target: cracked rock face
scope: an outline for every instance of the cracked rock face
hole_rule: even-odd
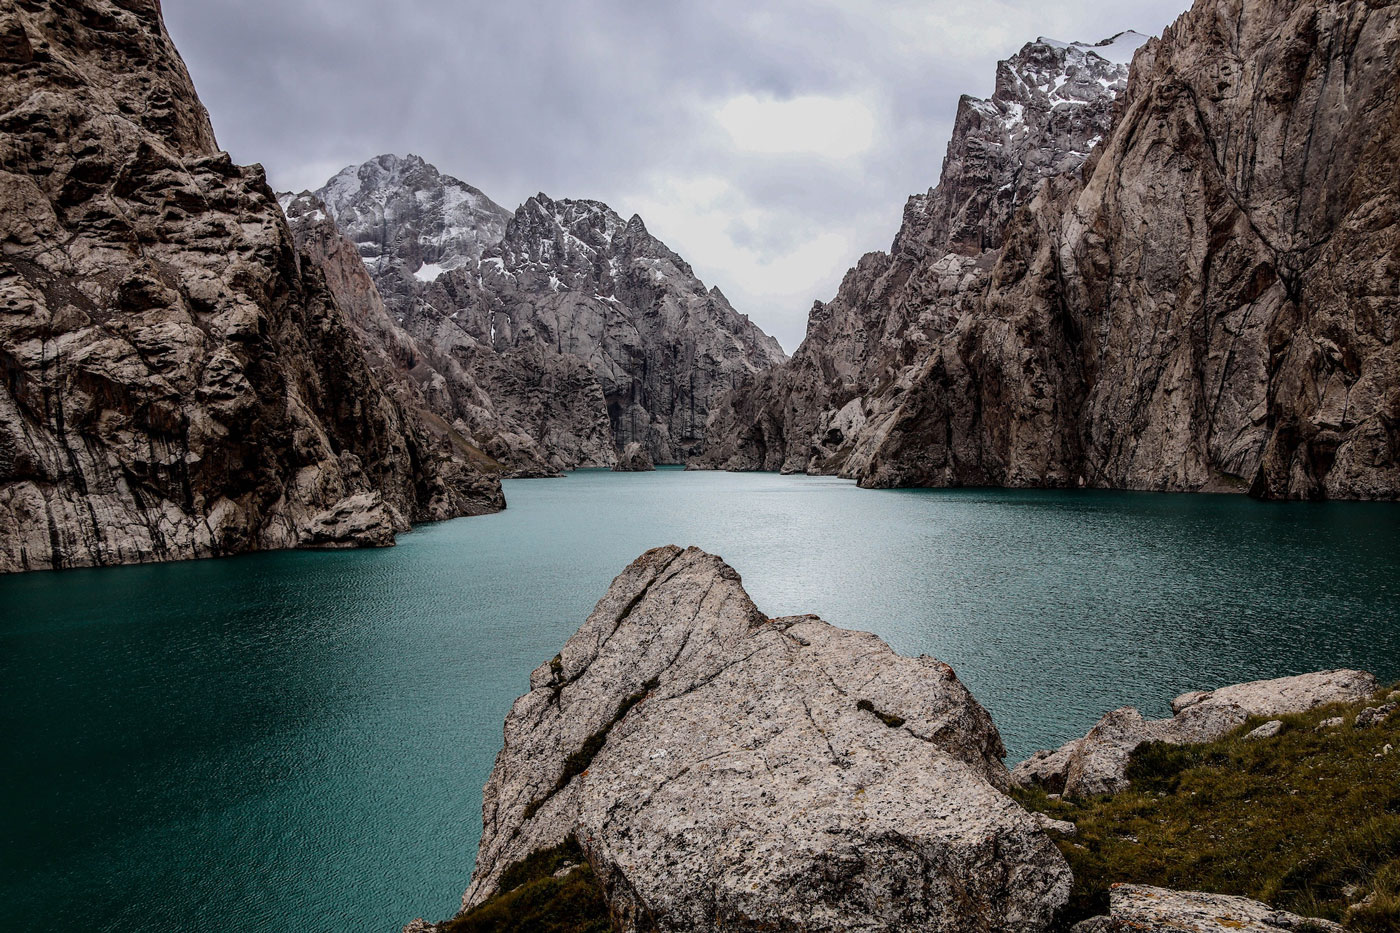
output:
[[[1073,933],[1199,933],[1203,931],[1230,930],[1236,933],[1342,933],[1343,927],[1337,923],[1276,910],[1263,903],[1243,897],[1188,891],[1180,891],[1144,885],[1116,884],[1110,890],[1110,915],[1088,919],[1074,926]]]
[[[669,547],[650,551],[625,570],[557,658],[533,672],[530,692],[518,699],[505,722],[505,744],[484,793],[484,830],[466,908],[492,896],[506,867],[572,833],[588,855],[619,930],[1041,930],[1069,896],[1069,869],[1036,820],[1005,796],[1004,751],[993,723],[947,665],[930,658],[900,658],[874,635],[837,629],[810,615],[769,620],[748,600],[737,573],[712,554]]]
[[[1135,707],[1124,707],[1106,714],[1084,737],[1070,741],[1055,751],[1038,751],[1011,771],[1011,782],[1021,786],[1038,786],[1049,792],[1081,797],[1116,792],[1129,786],[1126,770],[1131,753],[1143,742],[1155,741],[1176,744],[1207,743],[1223,737],[1252,717],[1271,717],[1301,713],[1324,705],[1355,702],[1371,695],[1378,688],[1376,677],[1366,672],[1343,669],[1232,685],[1214,690],[1184,693],[1172,702],[1173,718],[1147,721]],[[1267,723],[1249,735],[1262,738],[1278,733],[1280,723]]]
[[[835,302],[814,308],[807,339],[792,360],[719,406],[702,466],[839,472],[870,487],[980,485],[1243,491],[1267,498],[1395,498],[1400,495],[1400,366],[1395,332],[1400,313],[1400,223],[1393,169],[1400,157],[1394,61],[1400,53],[1400,7],[1388,2],[1300,0],[1199,0],[1162,35],[1138,49],[1126,89],[1116,94],[1112,123],[1081,168],[1058,171],[1026,154],[1011,154],[1013,163],[1048,171],[1024,210],[1011,214],[996,241],[986,236],[989,172],[1009,151],[951,153],[938,192],[974,190],[961,215],[912,200],[892,257],[866,257],[848,276]],[[994,99],[961,107],[953,145],[966,144],[973,117],[994,123],[1008,114]],[[947,231],[950,241],[915,249],[920,230]],[[860,417],[835,417],[854,401]],[[970,249],[996,242],[974,263]]]
[[[612,466],[628,443],[640,443],[655,462],[680,463],[701,448],[710,406],[716,396],[784,358],[776,342],[732,308],[718,289],[706,289],[685,261],[648,233],[638,216],[626,221],[601,202],[530,197],[512,216],[469,185],[442,174],[418,158],[387,155],[342,172],[315,194],[362,254],[392,316],[431,355],[456,361],[490,399],[494,420],[470,417],[451,378],[440,416],[461,421],[479,446],[490,447],[493,438],[507,433],[530,439],[542,459],[562,468]],[[507,468],[518,469],[513,442],[502,446]]]
[[[218,149],[206,113],[163,26],[156,0],[12,3],[0,16],[0,309],[0,569],[6,571],[210,556],[254,549],[353,542],[379,544],[412,521],[493,510],[502,506],[498,482],[482,476],[436,444],[388,393],[369,366],[321,267],[298,251],[259,167],[237,167]]]

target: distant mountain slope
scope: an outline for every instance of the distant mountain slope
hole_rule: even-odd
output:
[[[647,232],[639,217],[626,221],[601,202],[551,199],[537,194],[509,216],[474,188],[441,173],[418,158],[386,155],[343,171],[315,194],[363,256],[394,320],[435,356],[455,360],[491,402],[492,418],[471,412],[451,383],[435,410],[488,450],[499,448],[508,468],[611,466],[626,443],[639,441],[657,462],[681,462],[701,449],[711,403],[716,396],[784,358],[776,342],[732,308],[718,289],[706,289],[686,262]],[[530,440],[535,449],[511,452],[493,440],[502,430]]]

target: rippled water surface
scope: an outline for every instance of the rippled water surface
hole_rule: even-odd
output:
[[[952,663],[999,724],[1012,760],[1081,733],[1104,711],[1129,702],[1159,716],[1181,690],[1327,667],[1356,666],[1400,678],[1400,506],[1380,504],[1264,504],[1241,498],[1084,492],[868,491],[831,479],[665,471],[652,474],[577,473],[564,480],[508,482],[508,512],[419,528],[388,551],[262,554],[222,560],[0,578],[0,775],[0,928],[30,930],[392,931],[418,914],[437,919],[452,913],[470,872],[480,824],[480,791],[499,746],[502,718],[533,667],[552,656],[623,567],[647,547],[694,543],[725,556],[768,615],[815,611],[835,624],[877,632],[902,653],[929,653]]]

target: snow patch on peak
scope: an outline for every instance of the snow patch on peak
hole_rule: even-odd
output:
[[[413,274],[414,278],[421,282],[430,282],[436,280],[443,272],[447,271],[446,267],[440,264],[434,263],[424,263]]]
[[[1076,44],[1114,64],[1126,65],[1130,64],[1137,49],[1152,38],[1132,30],[1126,30],[1091,46],[1076,43]]]

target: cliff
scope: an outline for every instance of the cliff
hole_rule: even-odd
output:
[[[881,260],[863,260],[842,285],[852,315],[869,333],[899,333],[898,353],[883,348],[876,367],[827,334],[827,312],[819,307],[794,363],[771,372],[721,406],[711,436],[720,439],[697,465],[839,472],[870,486],[925,485],[1091,486],[1163,490],[1246,490],[1267,498],[1395,498],[1400,492],[1397,434],[1400,397],[1394,330],[1397,307],[1396,140],[1397,4],[1306,0],[1200,0],[1169,29],[1138,52],[1111,126],[1080,171],[1052,175],[1007,223],[1000,247],[971,269],[958,253],[935,250],[910,261],[913,281],[943,273],[915,304],[921,318],[862,297]],[[963,183],[959,160],[950,157],[941,187]],[[784,401],[800,414],[779,416]]]
[[[208,117],[162,24],[158,2],[82,2],[13,4],[0,13],[0,294],[0,373],[0,570],[9,571],[209,556],[263,548],[387,544],[411,522],[502,508],[499,485],[444,449],[389,395],[371,367],[321,268],[298,250],[259,167],[237,167],[217,147]]]

